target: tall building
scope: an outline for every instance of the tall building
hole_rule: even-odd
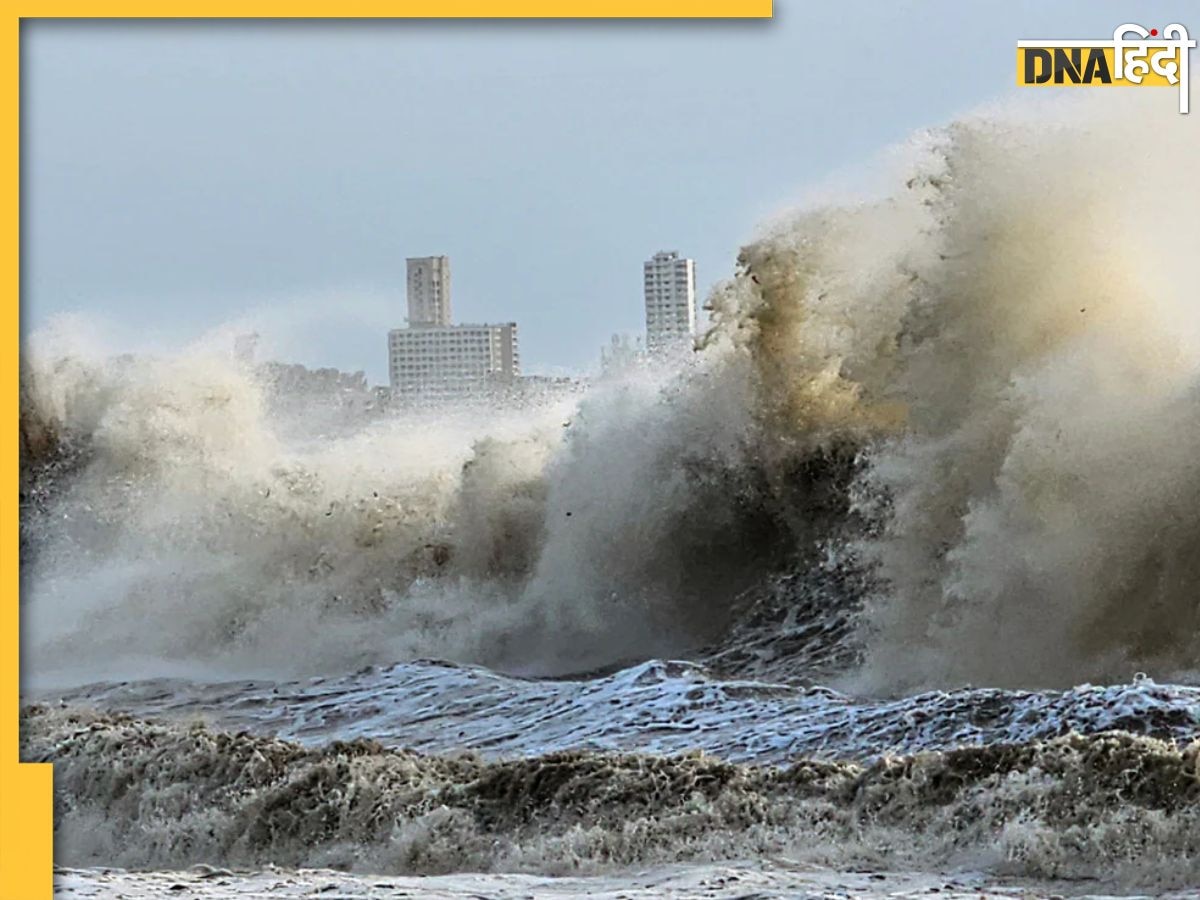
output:
[[[644,263],[644,286],[647,350],[652,353],[691,348],[695,327],[695,260],[680,257],[677,251],[661,251]]]
[[[498,324],[451,324],[449,259],[445,255],[407,259],[408,328],[392,329],[388,334],[389,380],[393,394],[406,396],[449,397],[477,394],[510,386],[519,378],[520,366],[516,323],[511,322]]]
[[[450,287],[450,269],[448,256],[407,258],[407,298],[409,327],[449,326],[451,322]]]

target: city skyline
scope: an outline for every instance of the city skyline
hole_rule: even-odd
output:
[[[430,397],[482,394],[516,387],[522,379],[517,322],[455,323],[453,313],[452,270],[449,255],[406,257],[406,325],[388,330],[388,387],[393,396]],[[638,340],[648,354],[661,356],[692,351],[698,331],[695,261],[676,250],[659,250],[643,263],[644,330]],[[600,347],[599,366],[601,372],[630,363],[642,355],[617,334],[611,335],[609,345]]]

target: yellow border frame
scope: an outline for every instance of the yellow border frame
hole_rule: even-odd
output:
[[[0,328],[11,354],[3,369],[3,416],[14,430],[0,454],[8,497],[0,506],[0,604],[0,632],[3,642],[3,668],[0,677],[0,900],[40,900],[53,896],[53,826],[52,765],[19,763],[19,503],[19,442],[15,433],[19,414],[19,232],[20,26],[23,18],[89,17],[99,13],[116,18],[295,18],[771,18],[773,0],[492,0],[409,0],[401,11],[373,0],[357,0],[332,11],[329,4],[266,2],[249,7],[229,2],[204,4],[202,9],[180,11],[164,16],[161,5],[143,1],[117,4],[63,4],[28,16],[12,15],[8,20],[0,118],[5,124],[6,167],[10,174],[3,190],[3,206],[8,210],[3,237],[7,248],[0,273],[11,292],[11,301],[3,306]]]
[[[18,764],[19,694],[19,608],[18,604],[19,512],[19,439],[12,432],[0,454],[7,496],[0,506],[0,604],[0,632],[3,642],[3,669],[0,675],[0,896],[4,900],[38,900],[53,896],[52,836],[52,772],[50,764]],[[3,187],[4,227],[3,283],[9,285],[10,299],[3,307],[0,329],[11,355],[3,367],[3,417],[15,428],[19,413],[19,113],[20,17],[12,16],[7,32],[0,118],[5,130],[5,167],[10,174]]]

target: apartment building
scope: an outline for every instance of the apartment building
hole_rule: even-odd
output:
[[[516,322],[498,324],[464,324],[396,329],[389,332],[388,339],[390,384],[394,395],[405,396],[451,397],[476,394],[509,386],[520,376],[520,363]]]
[[[644,290],[647,349],[651,354],[691,349],[696,325],[695,298],[695,260],[680,257],[677,251],[661,251],[644,263]]]

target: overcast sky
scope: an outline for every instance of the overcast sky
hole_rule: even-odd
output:
[[[62,313],[83,312],[119,342],[178,341],[230,322],[249,322],[266,331],[274,352],[308,364],[367,370],[374,381],[386,379],[385,331],[403,324],[405,256],[450,255],[457,321],[518,321],[525,371],[584,370],[612,332],[642,332],[641,261],[658,249],[676,249],[697,260],[700,293],[731,273],[737,249],[764,220],[834,173],[857,167],[913,131],[1014,92],[1015,41],[1026,37],[1104,38],[1123,21],[1159,26],[1186,16],[1188,4],[1121,2],[777,2],[774,20],[747,22],[578,22],[158,23],[38,21],[23,24],[24,330],[38,329]]]

